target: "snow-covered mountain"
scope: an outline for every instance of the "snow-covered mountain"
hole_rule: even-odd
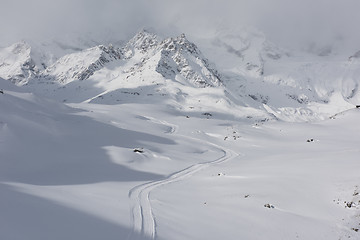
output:
[[[356,53],[350,56],[333,52],[326,54],[320,54],[316,52],[285,50],[266,39],[265,35],[253,29],[244,29],[243,31],[223,30],[201,39],[195,40],[203,51],[212,61],[221,74],[223,83],[235,98],[239,99],[240,104],[262,109],[273,114],[278,118],[288,121],[301,121],[325,119],[335,113],[354,107],[360,100],[358,72],[360,68],[359,62],[355,60]]]
[[[243,106],[258,109],[271,116],[288,121],[300,121],[324,119],[336,113],[350,108],[360,102],[358,70],[360,65],[356,51],[351,57],[331,54],[310,54],[306,52],[292,52],[281,48],[267,40],[265,35],[251,28],[240,31],[222,30],[205,39],[195,39],[210,59],[208,60],[196,45],[188,40],[184,34],[174,38],[162,38],[147,30],[142,30],[121,47],[106,46],[100,45],[63,55],[47,67],[49,63],[39,49],[35,50],[23,42],[1,50],[2,62],[0,70],[1,76],[19,85],[27,85],[31,90],[43,95],[63,101],[74,102],[89,101],[115,104],[125,100],[129,94],[147,101],[143,96],[167,96],[176,101],[184,100],[194,102],[194,88],[197,93],[205,90],[197,89],[211,87],[218,90],[217,98],[234,106]]]
[[[75,80],[86,80],[98,70],[102,68],[107,63],[111,61],[121,59],[121,53],[115,49],[111,45],[107,47],[101,45],[99,46],[84,50],[80,52],[69,54],[62,57],[58,60],[52,65],[45,69],[38,77],[40,79],[45,79],[41,81],[52,81],[57,82],[61,84],[66,84]]]
[[[12,81],[18,85],[23,85],[33,78],[47,79],[64,84],[68,83],[74,80],[84,80],[88,78],[96,71],[102,68],[108,62],[122,59],[127,61],[131,60],[133,65],[129,72],[133,72],[148,60],[154,57],[158,57],[158,67],[154,70],[167,77],[179,73],[186,79],[196,85],[201,86],[208,86],[218,85],[220,81],[215,69],[211,69],[208,62],[197,47],[186,39],[184,34],[174,39],[170,38],[162,40],[157,36],[145,30],[140,32],[122,48],[116,48],[111,45],[107,47],[101,45],[79,51],[65,55],[59,57],[59,54],[54,54],[52,59],[53,63],[49,64],[51,61],[45,57],[45,51],[42,53],[38,46],[33,47],[24,41],[13,45],[1,51],[2,62],[0,72],[3,78]],[[58,43],[57,44],[65,50],[70,48]],[[45,46],[43,50],[49,51]],[[10,65],[13,69],[8,69]],[[195,68],[200,68],[199,72]]]
[[[319,239],[324,240],[357,239],[359,235],[360,214],[359,161],[360,126],[357,122],[360,114],[360,62],[358,48],[350,55],[314,48],[305,52],[285,50],[268,40],[264,34],[252,29],[240,32],[224,30],[202,39],[189,39],[183,34],[176,37],[162,37],[147,30],[141,31],[128,41],[121,44],[73,41],[41,44],[21,42],[0,50],[0,239],[95,239],[126,239],[131,240],[170,239]]]
[[[235,30],[223,29],[214,33],[213,34],[202,39],[197,39],[201,47],[209,57],[211,59],[215,62],[218,68],[223,72],[229,72],[249,76],[255,78],[260,77],[265,74],[268,69],[265,69],[264,63],[270,61],[275,61],[280,59],[289,57],[290,53],[269,41],[264,34],[253,28],[243,28],[245,29]]]
[[[94,42],[89,43],[79,38],[71,41],[65,39],[63,43],[55,40],[51,41],[46,41],[42,43],[36,42],[32,40],[24,40],[5,48],[0,49],[0,76],[4,79],[9,80],[15,84],[21,86],[28,83],[32,78],[36,78],[43,74],[43,73],[48,67],[52,65],[63,56],[89,48]]]
[[[25,42],[20,42],[10,46],[6,48],[0,49],[0,77],[1,77],[14,83],[21,85],[25,83],[30,79],[35,77],[39,72],[40,70],[33,60],[30,54],[31,52],[31,47]]]
[[[162,38],[146,30],[142,30],[120,48],[110,45],[106,47],[101,45],[64,55],[52,64],[41,71],[37,71],[32,78],[27,78],[17,83],[30,91],[35,92],[43,96],[66,102],[86,102],[116,104],[131,101],[138,101],[142,102],[155,101],[167,102],[177,108],[193,111],[206,111],[215,107],[221,110],[225,105],[228,112],[239,112],[239,106],[234,105],[229,98],[218,71],[201,52],[197,46],[186,38],[184,34],[174,38]],[[268,115],[256,110],[252,112],[257,112],[262,116]]]

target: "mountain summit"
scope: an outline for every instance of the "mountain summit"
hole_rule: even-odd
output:
[[[31,53],[31,46],[23,40],[22,42],[16,43],[4,49],[0,49],[0,77],[1,77],[14,83],[14,84],[21,85],[25,83],[39,74],[39,69],[32,58]]]

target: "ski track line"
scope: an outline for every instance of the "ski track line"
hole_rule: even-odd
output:
[[[169,122],[162,120],[157,119],[152,117],[147,116],[143,116],[148,119],[150,119],[148,120],[154,123],[164,125],[169,127],[171,129],[165,133],[172,134],[173,134],[178,132],[178,128],[179,128],[177,125],[169,123]]]
[[[210,142],[206,141],[207,144],[220,150],[224,155],[217,159],[212,161],[194,164],[184,169],[169,175],[166,178],[142,184],[131,189],[128,195],[132,203],[131,210],[131,219],[133,223],[133,231],[128,235],[128,240],[143,239],[156,239],[156,221],[151,206],[150,195],[151,191],[159,187],[183,180],[212,165],[223,163],[241,155],[229,149],[225,149],[220,146]],[[178,126],[167,122],[147,117],[153,122],[169,126],[172,130],[168,133],[176,133],[178,129]],[[204,143],[204,141],[191,137],[183,136],[187,138]]]

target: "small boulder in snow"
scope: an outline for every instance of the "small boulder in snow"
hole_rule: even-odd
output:
[[[270,204],[265,204],[264,207],[271,209],[271,208],[275,208],[274,205]]]
[[[143,149],[139,149],[137,148],[133,150],[133,152],[138,153],[143,153],[144,152]]]

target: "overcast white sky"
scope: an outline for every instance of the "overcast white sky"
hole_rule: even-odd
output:
[[[99,38],[110,34],[116,38],[128,38],[143,27],[151,27],[166,35],[171,35],[184,32],[191,36],[206,34],[209,31],[222,27],[234,28],[240,25],[251,25],[256,27],[275,41],[284,42],[309,41],[320,41],[325,42],[330,41],[334,38],[341,36],[354,44],[360,40],[360,30],[358,26],[360,22],[360,0],[0,0],[1,11],[0,18],[0,44],[9,43],[25,38],[47,39],[65,35],[74,34],[83,35],[90,32]]]

